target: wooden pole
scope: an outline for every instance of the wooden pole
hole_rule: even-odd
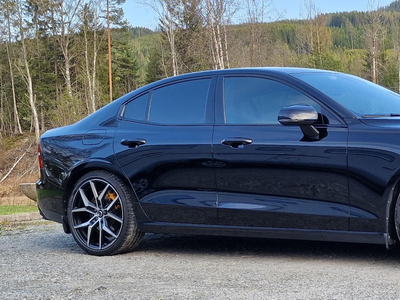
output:
[[[111,38],[110,25],[110,21],[109,2],[111,0],[107,0],[107,20],[108,40],[108,55],[109,81],[109,98],[111,103],[113,100],[112,78],[112,65],[111,46]]]

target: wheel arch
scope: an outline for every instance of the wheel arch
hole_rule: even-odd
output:
[[[397,200],[400,194],[400,174],[393,177],[388,186],[385,192],[385,199],[387,199],[386,214],[386,246],[388,250],[393,247],[399,243],[399,239],[396,231],[395,216],[395,212]]]
[[[107,161],[99,160],[91,161],[83,162],[73,168],[69,174],[68,179],[64,181],[63,186],[65,192],[64,195],[64,199],[63,199],[65,211],[67,210],[68,202],[72,192],[74,186],[79,179],[86,174],[92,171],[106,171],[118,177],[129,189],[132,194],[134,201],[138,202],[138,198],[132,186],[129,181],[121,170],[113,164]]]

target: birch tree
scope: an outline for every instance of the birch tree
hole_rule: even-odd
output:
[[[246,20],[250,27],[250,66],[262,66],[265,59],[263,59],[267,54],[262,49],[263,46],[266,46],[267,42],[265,39],[266,33],[263,29],[263,24],[266,18],[270,15],[273,10],[273,4],[272,0],[246,0],[246,12],[247,16]]]
[[[89,114],[95,112],[97,107],[97,86],[96,77],[98,65],[98,55],[102,44],[105,40],[106,36],[101,32],[102,24],[100,18],[100,9],[101,5],[98,0],[95,0],[85,5],[82,14],[82,28],[84,40],[84,48],[85,66],[88,94],[88,98],[87,107],[89,111]]]
[[[6,42],[5,42],[7,58],[10,77],[13,105],[14,129],[14,134],[22,134],[22,130],[20,122],[17,104],[15,85],[14,67],[15,61],[12,55],[10,47],[11,47],[13,41],[12,36],[11,21],[11,17],[15,12],[16,7],[14,2],[9,1],[3,1],[0,5],[0,9],[3,15],[3,33],[6,37]]]
[[[78,12],[82,3],[82,0],[54,0],[49,3],[43,3],[49,7],[47,19],[51,25],[53,35],[56,39],[62,52],[64,65],[63,70],[63,74],[65,81],[66,90],[70,99],[73,95],[71,76],[71,62],[74,56],[71,52],[71,44],[77,31],[79,24]]]
[[[178,8],[181,4],[180,0],[144,0],[140,2],[149,7],[156,13],[160,23],[160,29],[164,34],[167,40],[169,48],[171,60],[170,66],[172,70],[172,75],[175,76],[179,74],[178,61],[176,45],[176,34],[178,27],[179,22],[177,18],[177,12]]]
[[[332,38],[330,30],[327,28],[325,16],[320,13],[313,0],[304,0],[304,7],[303,16],[305,19],[305,25],[300,27],[298,36],[299,40],[299,52],[310,55],[310,63],[312,68],[325,68],[325,60],[327,51],[332,47]]]
[[[370,74],[372,82],[378,83],[379,68],[380,66],[379,60],[379,56],[381,52],[381,46],[385,37],[386,31],[383,25],[385,21],[385,16],[382,12],[377,9],[379,2],[372,0],[367,1],[368,10],[366,14],[366,23],[365,25],[367,50],[367,63],[370,67]]]
[[[28,43],[28,38],[32,38],[32,35],[30,35],[30,27],[25,17],[27,15],[26,8],[24,4],[23,0],[14,0],[13,5],[15,5],[15,10],[16,12],[14,21],[16,25],[19,35],[19,41],[21,45],[21,64],[19,68],[27,88],[27,95],[30,108],[32,116],[32,123],[34,130],[37,142],[39,142],[40,134],[39,120],[35,102],[35,98],[31,73],[30,62],[27,43]]]

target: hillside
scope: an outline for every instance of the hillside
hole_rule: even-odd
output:
[[[4,138],[0,139],[0,164],[0,188],[0,205],[21,204],[31,204],[32,201],[23,195],[18,188],[19,183],[31,183],[36,182],[39,178],[39,170],[37,158],[37,147],[34,135],[30,134],[26,134],[11,138]]]

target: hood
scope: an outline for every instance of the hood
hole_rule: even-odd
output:
[[[376,118],[360,118],[359,120],[363,123],[367,125],[376,127],[387,128],[400,129],[400,117],[378,117]]]

